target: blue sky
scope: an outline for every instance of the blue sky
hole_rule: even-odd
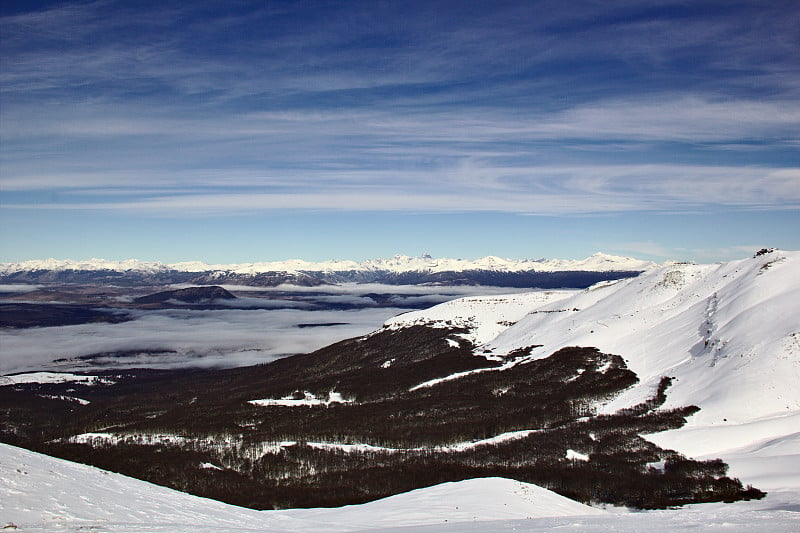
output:
[[[475,258],[480,256],[581,258],[598,251],[655,259],[722,260],[747,256],[760,246],[800,249],[800,8],[797,1],[565,2],[310,1],[258,2],[2,2],[0,12],[0,261],[52,257],[237,262],[287,259],[363,259],[398,254]]]

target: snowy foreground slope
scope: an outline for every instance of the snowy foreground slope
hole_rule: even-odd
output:
[[[440,485],[361,505],[341,508],[280,511],[255,511],[193,496],[88,466],[53,458],[0,443],[0,526],[11,522],[26,531],[96,527],[113,531],[194,531],[198,530],[345,531],[380,527],[422,525],[493,520],[603,514],[603,511],[580,504],[537,486],[500,478],[478,479]]]
[[[497,357],[533,345],[529,356],[508,365],[548,356],[564,346],[594,346],[606,353],[620,354],[641,381],[599,411],[610,413],[650,398],[662,376],[674,377],[664,408],[695,405],[701,408],[684,428],[648,436],[658,445],[677,450],[691,457],[720,457],[730,462],[732,475],[767,490],[800,486],[800,293],[800,252],[775,251],[730,263],[707,265],[673,264],[645,272],[636,278],[604,283],[576,292],[548,292],[537,300],[529,295],[455,300],[427,310],[401,315],[387,322],[386,327],[399,328],[414,324],[445,324],[448,320],[471,325],[471,337],[482,344],[475,353]]]
[[[670,531],[715,525],[729,531],[796,531],[800,524],[800,507],[797,503],[798,492],[779,492],[762,501],[698,505],[675,511],[626,512],[595,509],[572,501],[537,486],[500,478],[477,479],[422,489],[363,505],[340,508],[279,511],[255,511],[197,497],[84,465],[53,458],[0,443],[0,526],[13,524],[21,531],[82,531],[87,530],[121,532],[262,531],[285,532],[386,531],[396,529],[413,532],[432,531],[514,531],[533,532],[564,528],[576,531]]]

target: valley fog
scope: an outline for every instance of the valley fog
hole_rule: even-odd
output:
[[[4,328],[0,328],[0,374],[45,370],[96,370],[143,367],[155,368],[232,367],[266,363],[288,355],[310,352],[337,341],[369,333],[380,328],[384,321],[403,312],[425,308],[457,297],[522,292],[526,290],[500,287],[470,286],[439,287],[433,286],[403,286],[372,284],[345,284],[320,287],[281,286],[272,288],[224,285],[237,299],[217,300],[201,305],[182,305],[176,302],[157,308],[132,305],[136,298],[155,291],[154,287],[141,288],[10,285],[1,287],[3,305],[46,305],[55,310],[76,302],[88,309],[103,308],[127,320],[119,323],[94,322],[42,327],[7,327],[14,309],[5,310]],[[179,289],[187,286],[173,285],[165,289]]]

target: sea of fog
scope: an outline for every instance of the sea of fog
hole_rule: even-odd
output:
[[[386,319],[412,309],[420,309],[463,296],[505,294],[525,290],[496,287],[462,286],[453,287],[381,285],[377,284],[346,284],[312,288],[289,286],[271,288],[224,286],[238,297],[229,302],[231,309],[193,309],[127,310],[132,320],[116,324],[102,323],[0,330],[0,374],[45,370],[69,371],[144,367],[153,368],[221,367],[243,366],[268,362],[287,355],[309,352],[341,340],[366,334],[380,328]]]

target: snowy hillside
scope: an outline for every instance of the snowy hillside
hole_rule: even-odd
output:
[[[474,344],[483,344],[489,342],[511,325],[526,316],[531,309],[569,297],[574,291],[560,290],[562,291],[545,291],[496,296],[486,296],[468,297],[450,301],[425,310],[409,312],[390,319],[384,324],[391,329],[398,329],[415,325],[424,325],[466,327],[470,332],[462,336]]]
[[[668,532],[717,524],[729,531],[793,531],[800,523],[800,516],[796,504],[797,492],[776,492],[763,501],[696,505],[686,509],[629,513],[622,510],[609,512],[579,504],[537,486],[500,478],[475,479],[422,489],[366,504],[339,508],[278,511],[255,511],[193,496],[99,469],[53,458],[0,443],[0,525],[30,532],[96,530],[115,532],[147,531],[176,533],[206,531],[229,531],[318,532],[402,530],[410,533],[438,531],[454,532],[513,531],[533,533],[565,528],[576,531],[599,532],[634,531]]]
[[[388,272],[397,273],[420,272],[459,272],[475,270],[502,272],[514,272],[535,271],[544,272],[567,271],[640,271],[656,266],[652,262],[597,253],[583,260],[506,259],[490,256],[474,260],[435,258],[430,256],[412,257],[399,255],[386,259],[377,259],[360,262],[344,260],[312,262],[297,259],[284,261],[237,264],[208,264],[196,261],[167,264],[134,260],[116,261],[93,259],[81,261],[49,259],[0,264],[0,274],[28,271],[99,271],[161,273],[170,271],[183,272],[227,272],[237,274],[255,274],[271,272]]]
[[[279,511],[255,511],[197,497],[84,465],[53,458],[0,443],[0,525],[14,524],[24,531],[47,531],[57,528],[101,528],[105,531],[286,531],[351,531],[364,529],[502,520],[585,515],[603,515],[603,511],[573,501],[534,485],[498,478],[475,479],[423,489],[362,505],[340,508]]]
[[[620,354],[641,381],[600,410],[610,413],[650,398],[662,376],[674,377],[664,408],[693,405],[701,407],[686,427],[652,436],[654,443],[694,456],[734,454],[747,446],[765,445],[773,439],[789,439],[781,454],[795,454],[795,470],[800,472],[800,449],[796,435],[800,429],[800,301],[800,252],[775,251],[744,260],[712,265],[672,264],[645,272],[637,278],[603,283],[582,291],[529,298],[523,295],[488,298],[467,298],[443,304],[424,311],[402,315],[387,322],[389,329],[420,323],[445,324],[448,320],[471,327],[472,337],[484,343],[475,353],[496,357],[533,345],[529,356],[512,364],[545,357],[566,346],[593,346],[606,353]]]

